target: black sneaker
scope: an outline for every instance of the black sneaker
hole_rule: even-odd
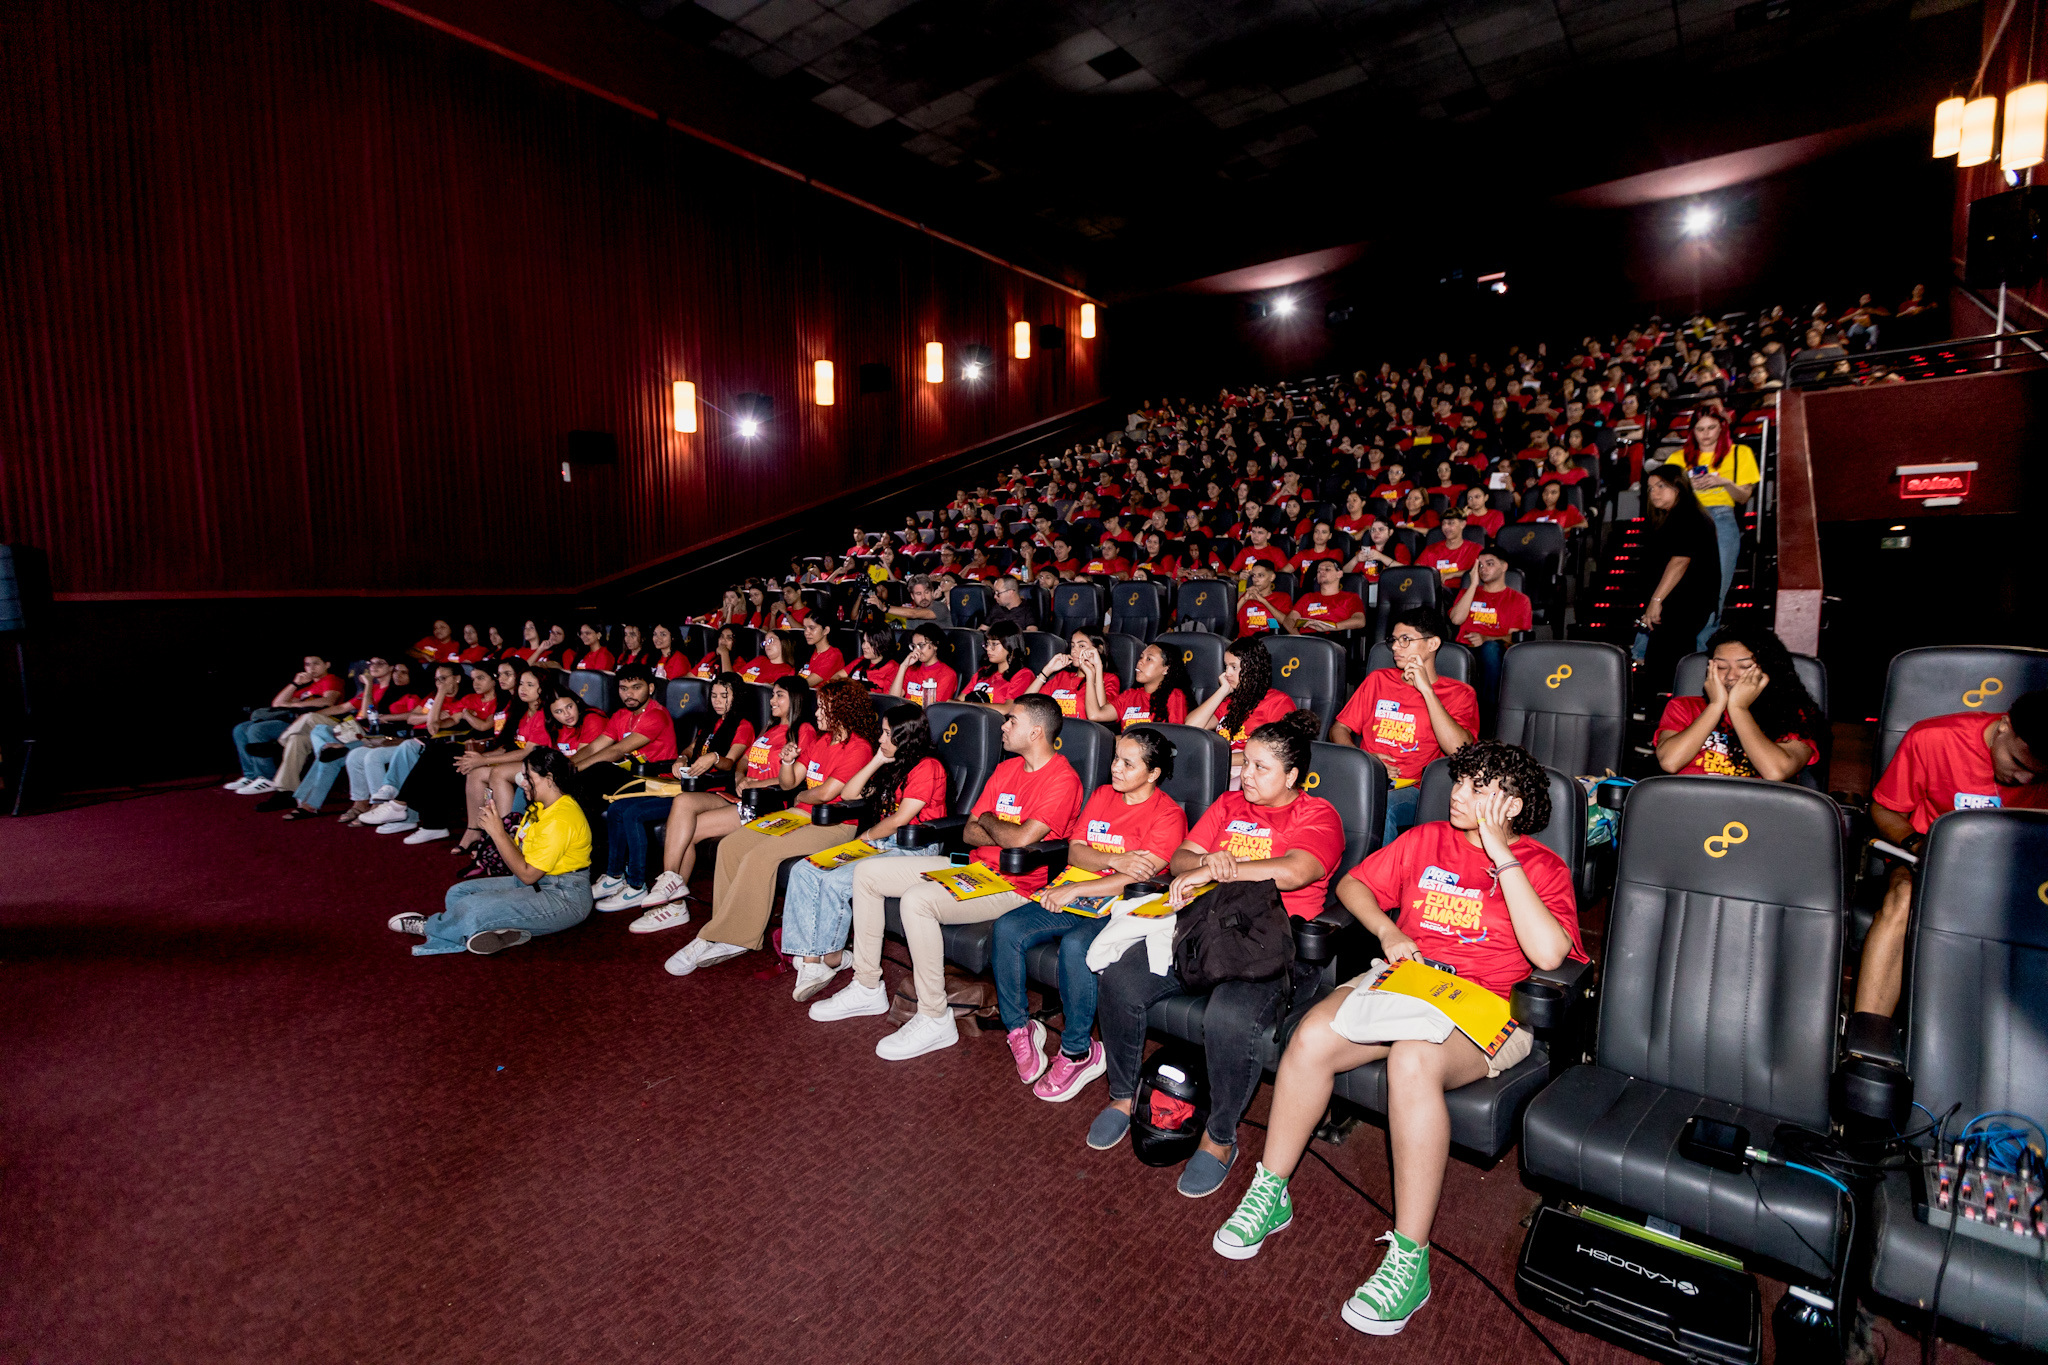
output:
[[[260,813],[267,813],[295,809],[298,803],[290,793],[276,792],[264,798],[255,808]]]
[[[491,955],[510,947],[517,946],[526,942],[531,938],[531,933],[522,929],[484,930],[470,936],[465,945],[470,952],[482,955]]]

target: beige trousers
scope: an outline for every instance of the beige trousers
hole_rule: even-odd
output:
[[[764,946],[768,921],[773,910],[778,868],[783,860],[812,854],[845,843],[859,833],[856,824],[823,827],[808,826],[777,837],[743,827],[718,841],[711,919],[700,933],[700,938],[755,949]]]
[[[947,1015],[942,925],[988,922],[1027,902],[1028,898],[1012,893],[1001,893],[960,902],[941,886],[923,879],[924,873],[953,866],[947,857],[898,856],[868,860],[856,866],[853,889],[854,974],[856,982],[869,987],[879,986],[885,927],[884,900],[898,898],[905,938],[910,950],[920,1013],[936,1018]]]

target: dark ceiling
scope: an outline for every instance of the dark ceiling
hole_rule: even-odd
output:
[[[1879,116],[1913,94],[1900,83],[1951,81],[1978,21],[1975,0],[1301,0],[616,0],[666,31],[751,69],[782,101],[807,102],[924,162],[985,211],[1037,218],[1047,256],[1070,261],[1096,290],[1125,295],[1273,256],[1381,235],[1435,209],[1559,193],[1599,181]],[[1925,31],[1937,15],[1945,41],[1929,47]]]

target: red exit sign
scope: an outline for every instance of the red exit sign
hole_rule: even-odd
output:
[[[1923,501],[1938,500],[1960,500],[1968,495],[1977,462],[1896,467],[1895,474],[1899,481],[1899,494],[1902,499]]]

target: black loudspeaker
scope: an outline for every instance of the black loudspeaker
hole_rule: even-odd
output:
[[[889,393],[893,386],[893,376],[891,367],[885,363],[862,363],[858,369],[858,392],[863,395]]]
[[[24,631],[48,603],[50,587],[46,562],[41,552],[28,546],[0,544],[0,635]]]
[[[1056,351],[1064,349],[1066,342],[1066,333],[1064,328],[1057,324],[1037,324],[1037,348],[1042,351]]]
[[[0,545],[0,634],[24,630],[27,624],[26,615],[14,547],[10,545]]]
[[[2041,277],[2048,250],[2044,250],[2043,224],[2044,188],[2025,187],[1976,200],[1969,206],[1965,279],[1969,285],[1980,288],[2031,284]]]
[[[1247,301],[1244,305],[1244,315],[1249,320],[1258,320],[1267,318],[1271,313],[1271,305],[1264,301]]]
[[[617,441],[612,433],[601,431],[572,431],[567,434],[565,456],[570,464],[584,466],[615,465],[618,457]]]
[[[736,395],[734,402],[734,415],[739,421],[765,424],[772,419],[773,399],[767,395],[743,392]]]

